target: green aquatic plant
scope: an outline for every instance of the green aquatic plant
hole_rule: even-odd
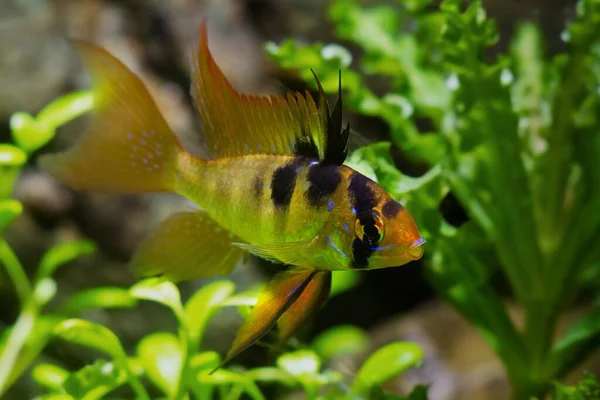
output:
[[[277,384],[281,390],[302,390],[309,399],[358,399],[375,392],[382,398],[387,395],[380,388],[382,383],[421,363],[423,356],[421,348],[410,342],[394,342],[382,347],[369,356],[349,383],[345,381],[341,372],[322,366],[329,359],[343,355],[364,353],[368,345],[367,335],[356,327],[337,327],[318,336],[312,345],[282,353],[276,358],[275,365],[244,369],[235,366],[216,369],[222,362],[220,354],[202,347],[203,335],[212,318],[224,307],[238,307],[243,315],[256,302],[259,291],[254,289],[247,292],[234,293],[235,285],[227,280],[214,281],[199,289],[183,305],[177,287],[169,281],[153,278],[136,283],[128,292],[119,292],[116,299],[103,288],[96,289],[95,296],[113,299],[106,303],[129,305],[141,300],[157,302],[170,309],[176,318],[178,325],[177,335],[171,332],[153,332],[140,340],[133,355],[128,355],[116,335],[104,326],[81,319],[65,319],[55,326],[53,334],[64,340],[99,351],[107,356],[77,371],[70,372],[55,364],[38,364],[33,371],[33,377],[47,392],[38,399],[96,399],[103,398],[122,386],[129,385],[138,399],[149,399],[157,391],[167,398],[180,399],[192,397],[198,399],[239,399],[245,396],[255,400],[266,399],[259,386],[266,384]],[[89,307],[88,295],[72,299],[68,308],[72,310]],[[425,399],[426,387],[417,387],[409,399]]]
[[[493,56],[490,51],[498,41],[497,29],[479,0],[465,5],[459,0],[444,0],[438,8],[423,0],[363,8],[355,1],[336,0],[331,4],[328,14],[338,38],[362,47],[361,59],[353,61],[351,53],[340,44],[299,44],[294,40],[267,44],[267,50],[283,67],[296,69],[310,83],[309,67],[317,71],[327,92],[334,93],[338,68],[343,72],[346,107],[358,113],[381,118],[389,125],[391,143],[378,143],[355,151],[348,162],[370,174],[409,209],[427,240],[426,255],[430,280],[440,294],[481,332],[504,364],[516,399],[525,399],[549,391],[551,382],[567,374],[598,346],[600,311],[597,294],[600,259],[600,167],[600,119],[600,3],[593,0],[579,0],[574,21],[567,22],[561,36],[567,50],[554,56],[546,54],[539,26],[523,22],[512,39],[509,51]],[[504,294],[491,285],[493,277],[501,276],[526,317],[522,328],[510,317],[503,301]],[[406,157],[427,166],[427,172],[415,178],[399,171],[389,149],[397,146]],[[447,196],[453,196],[468,215],[468,222],[450,224],[440,209]],[[558,331],[559,317],[577,302],[586,306],[586,315],[563,331]],[[379,96],[366,83],[369,76],[383,76],[389,83],[389,92]]]
[[[61,319],[60,315],[43,313],[43,308],[55,297],[56,285],[51,276],[58,268],[76,258],[89,253],[94,249],[94,244],[83,240],[62,243],[44,253],[34,278],[30,281],[18,258],[4,239],[0,239],[0,261],[12,283],[19,301],[21,310],[14,325],[0,332],[0,396],[2,396],[14,382],[36,358],[52,335],[53,326]],[[15,182],[28,159],[29,155],[43,146],[53,138],[57,128],[91,109],[92,103],[90,94],[86,92],[68,94],[47,105],[35,118],[26,113],[19,112],[14,114],[10,121],[11,131],[15,144],[0,144],[0,228],[1,232],[24,211],[20,202],[10,198]]]

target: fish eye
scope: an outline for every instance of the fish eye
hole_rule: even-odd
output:
[[[384,226],[383,221],[377,212],[372,210],[367,210],[359,213],[355,223],[355,229],[357,237],[362,241],[370,246],[374,246],[381,242],[384,236]]]

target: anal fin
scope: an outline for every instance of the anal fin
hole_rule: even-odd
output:
[[[279,339],[280,343],[287,341],[311,316],[328,298],[330,292],[332,275],[331,271],[320,271],[315,273],[311,280],[302,293],[292,305],[282,314],[277,323],[279,331]]]
[[[306,287],[310,284],[311,280],[318,271],[306,269],[297,269],[278,273],[272,278],[259,297],[257,302],[239,330],[229,351],[220,367],[227,363],[245,349],[256,342],[270,330],[275,325],[277,321],[302,294]]]
[[[131,264],[137,273],[144,276],[161,275],[173,281],[181,281],[229,274],[243,255],[243,250],[235,246],[231,242],[240,240],[214,222],[204,211],[178,212],[171,216],[159,226],[157,230],[142,242],[133,257]]]

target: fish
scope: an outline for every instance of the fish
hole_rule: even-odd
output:
[[[309,91],[266,96],[240,93],[234,88],[215,61],[209,47],[207,21],[202,21],[195,44],[190,52],[191,94],[203,126],[203,133],[211,158],[199,158],[185,150],[165,120],[142,81],[121,62],[102,47],[75,38],[72,42],[91,78],[95,102],[90,127],[68,150],[39,157],[39,166],[57,180],[75,190],[114,194],[169,192],[183,196],[199,206],[197,210],[177,212],[164,220],[136,249],[130,263],[139,277],[158,276],[177,282],[229,274],[241,260],[250,254],[285,266],[267,284],[240,328],[222,364],[226,364],[277,326],[281,343],[291,337],[328,298],[333,270],[367,270],[399,266],[421,258],[424,252],[423,239],[410,213],[377,183],[344,164],[348,151],[349,122],[343,127],[341,71],[337,103],[331,108],[317,75],[313,72],[318,89],[317,102]]]

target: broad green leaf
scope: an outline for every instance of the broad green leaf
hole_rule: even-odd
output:
[[[61,243],[47,251],[40,262],[39,268],[37,274],[37,280],[40,280],[49,277],[60,267],[78,258],[91,253],[96,249],[95,245],[93,242],[86,240],[77,240]]]
[[[360,368],[352,385],[352,389],[355,393],[359,393],[367,389],[376,385],[380,385],[397,376],[406,370],[415,366],[419,366],[423,358],[423,350],[416,344],[409,342],[394,342],[380,348],[367,359]]]
[[[139,282],[130,288],[131,295],[137,298],[156,302],[160,303],[172,309],[178,318],[183,318],[183,309],[179,292],[176,286],[172,282],[159,278],[150,278]]]
[[[297,351],[285,353],[278,357],[276,362],[279,367],[293,376],[299,376],[307,374],[315,374],[319,372],[321,365],[321,361],[315,352],[308,350],[299,350]]]
[[[157,332],[144,337],[138,344],[137,349],[137,355],[141,362],[145,370],[148,377],[168,396],[173,397],[176,393],[183,365],[183,360],[184,354],[181,347],[181,344],[176,336],[170,333],[164,332]]]
[[[0,231],[3,230],[18,217],[23,213],[23,207],[21,203],[15,200],[9,199],[0,200]]]
[[[58,324],[54,330],[55,335],[67,341],[104,352],[116,359],[122,359],[125,353],[118,338],[114,333],[104,326],[80,319],[68,319]]]
[[[59,311],[63,314],[72,315],[86,309],[97,308],[126,308],[136,306],[137,300],[130,293],[128,289],[116,287],[101,287],[84,290],[77,293],[66,301]]]
[[[320,334],[314,339],[311,346],[323,360],[328,360],[340,356],[360,353],[366,350],[369,345],[369,337],[363,330],[357,327],[348,325],[340,325],[331,328]]]
[[[35,381],[39,384],[51,390],[56,391],[60,391],[69,375],[68,371],[56,365],[50,364],[39,364],[34,367],[32,372],[32,376]]]
[[[235,285],[229,281],[217,281],[208,284],[197,291],[186,303],[184,309],[191,342],[195,346],[199,345],[209,321],[220,308],[222,304],[235,290]]]
[[[107,394],[126,383],[127,379],[127,374],[122,370],[114,365],[114,363],[103,360],[98,360],[92,364],[84,367],[78,371],[70,374],[64,382],[63,388],[65,392],[77,399],[88,400],[102,399]]]

